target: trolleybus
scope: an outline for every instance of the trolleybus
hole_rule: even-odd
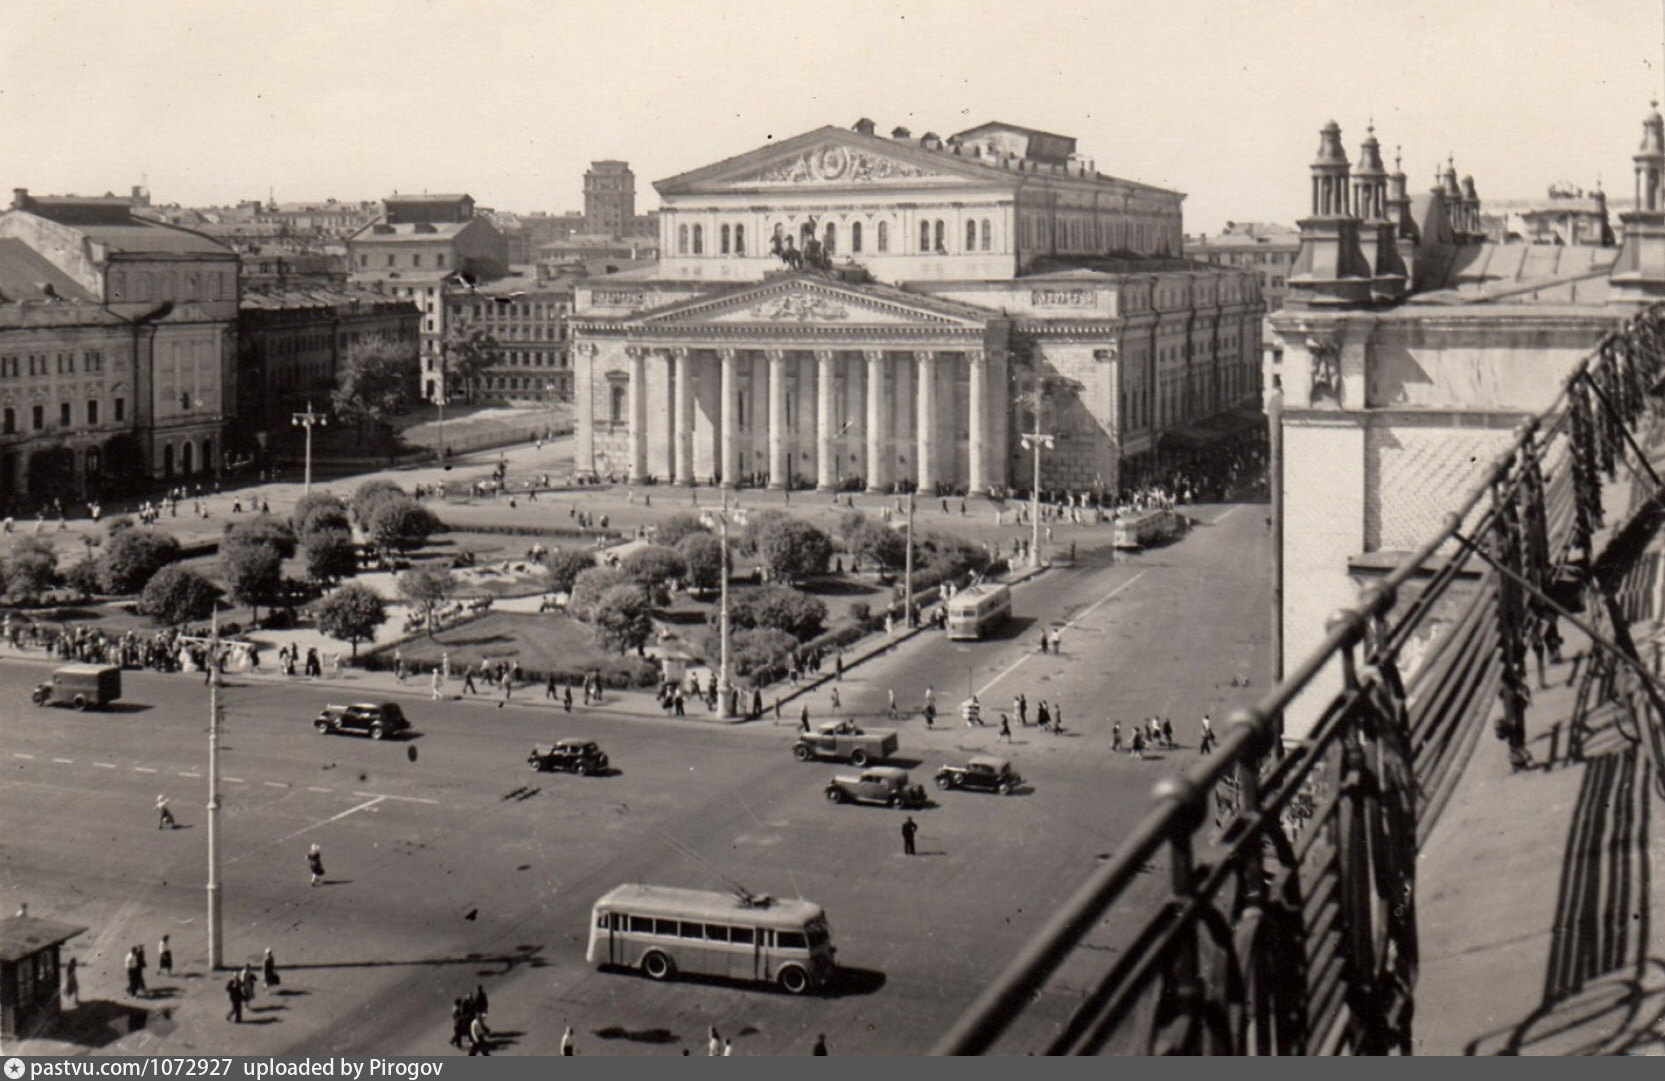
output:
[[[951,639],[978,639],[1010,618],[1012,608],[1011,591],[1008,586],[995,584],[981,584],[966,587],[946,601],[946,622],[947,636]]]

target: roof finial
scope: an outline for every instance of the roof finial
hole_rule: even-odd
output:
[[[1395,149],[1395,156],[1394,160],[1395,170],[1396,173],[1401,172],[1401,148],[1400,144],[1396,144]]]

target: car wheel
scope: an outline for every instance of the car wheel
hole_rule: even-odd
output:
[[[935,778],[935,782],[938,788],[946,790],[952,788],[954,783],[951,775],[940,775]]]
[[[329,734],[331,730],[331,726],[326,722],[322,721],[317,721],[314,727],[318,734]]]
[[[898,795],[892,795],[888,801],[888,806],[893,809],[901,809],[903,805],[903,798]]]
[[[811,984],[807,972],[798,965],[787,965],[781,969],[777,976],[777,981],[782,990],[789,994],[800,995],[806,992]]]
[[[655,949],[644,956],[641,963],[642,971],[648,978],[658,981],[668,980],[674,971],[674,967],[669,956]]]
[[[1003,782],[999,785],[998,790],[1001,795],[1012,795],[1015,790],[1014,785],[1009,782]]]
[[[85,711],[88,707],[88,702],[85,696],[77,694],[73,700],[73,705],[76,710],[81,711]]]
[[[825,797],[829,802],[838,803],[844,802],[845,797],[843,791],[835,787],[829,787],[825,792]]]
[[[811,757],[811,752],[810,748],[802,744],[796,744],[793,749],[794,756],[800,761],[809,761]]]
[[[369,732],[370,737],[374,740],[381,740],[385,738],[386,732],[385,727],[379,724],[375,724],[370,727]]]
[[[862,768],[868,763],[869,757],[866,751],[862,750],[855,750],[851,755],[849,760],[851,765],[857,768]]]

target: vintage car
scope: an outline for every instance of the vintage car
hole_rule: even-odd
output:
[[[815,732],[800,734],[793,748],[793,754],[799,761],[810,761],[817,758],[828,758],[844,760],[859,768],[873,761],[886,759],[894,755],[898,747],[898,735],[894,730],[876,729],[865,730],[850,720],[822,724]]]
[[[908,772],[898,767],[878,766],[864,769],[858,774],[837,774],[826,786],[825,795],[830,803],[860,802],[882,804],[895,808],[915,808],[923,806],[926,801],[923,786],[911,783]]]
[[[973,756],[963,765],[944,764],[935,774],[935,784],[942,789],[976,789],[1010,795],[1024,782],[1005,760],[988,756]]]
[[[78,710],[106,707],[121,696],[121,669],[115,666],[86,664],[73,664],[61,667],[54,672],[51,679],[36,686],[30,696],[35,705],[69,705]]]
[[[606,769],[608,765],[608,758],[593,741],[574,738],[557,740],[547,751],[540,751],[535,744],[527,759],[528,764],[534,769],[543,772],[563,771],[588,776]]]
[[[398,704],[390,702],[378,703],[358,703],[346,705],[326,705],[314,721],[314,727],[319,734],[339,734],[344,733],[365,734],[376,741],[404,732],[411,727]]]

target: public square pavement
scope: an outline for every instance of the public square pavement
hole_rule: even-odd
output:
[[[285,976],[280,995],[259,994],[242,1027],[225,1021],[224,976],[204,971],[206,690],[197,676],[127,673],[124,709],[104,715],[32,707],[25,694],[45,663],[0,660],[0,822],[0,905],[90,926],[68,951],[81,961],[82,1005],[61,1040],[35,1040],[23,1050],[125,1053],[448,1053],[450,1000],[483,983],[501,1053],[551,1053],[570,1023],[582,1054],[698,1052],[709,1024],[735,1039],[735,1053],[805,1053],[820,1031],[835,1054],[924,1051],[1147,808],[1151,783],[1194,756],[1198,717],[1243,703],[1265,688],[1268,539],[1262,506],[1193,508],[1201,524],[1175,546],[1110,561],[1102,550],[1015,589],[1016,626],[1006,637],[962,646],[926,633],[849,672],[840,686],[844,712],[882,713],[886,688],[914,710],[930,684],[945,715],[929,733],[917,713],[901,721],[901,758],[924,783],[940,763],[989,750],[1008,754],[1033,788],[1014,797],[933,791],[935,805],[918,812],[920,856],[901,856],[898,811],[826,804],[820,787],[840,766],[796,763],[788,753],[796,718],[721,727],[620,708],[574,712],[484,700],[432,703],[418,686],[403,698],[418,737],[387,743],[313,734],[309,718],[348,687],[235,678],[225,693],[222,836],[227,963],[253,961],[270,945]],[[732,879],[755,891],[812,898],[827,907],[844,975],[829,995],[799,999],[751,986],[686,982],[659,985],[583,963],[589,907],[602,892],[626,880],[721,889]],[[1014,728],[1014,745],[996,748],[996,726],[968,730],[955,716],[969,674],[992,723],[1016,690],[1064,703],[1064,736]],[[523,762],[529,748],[567,734],[599,739],[618,773],[596,779],[534,773]],[[1107,727],[1149,713],[1171,715],[1182,747],[1164,762],[1111,754]],[[122,996],[125,949],[172,934],[178,977],[148,976],[159,997],[139,1002]],[[1025,1023],[1040,1032],[1063,1017],[1080,988],[1064,985],[1046,993]],[[304,858],[308,844],[321,844],[329,884],[310,888]],[[152,805],[166,792],[184,829],[157,831]],[[1064,625],[1061,656],[1037,654],[1039,626]],[[809,695],[814,720],[831,714],[828,688]],[[1134,894],[1152,900],[1164,883],[1155,873]]]

